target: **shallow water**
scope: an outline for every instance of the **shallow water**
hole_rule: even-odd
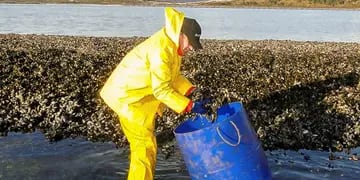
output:
[[[183,11],[186,15],[197,19],[202,27],[202,38],[219,39],[236,39],[257,40],[270,39],[310,41],[331,41],[360,42],[360,11],[354,10],[330,10],[280,9],[216,8],[183,8],[177,8]],[[105,36],[149,36],[158,30],[164,23],[164,7],[142,7],[111,5],[90,5],[68,4],[57,5],[53,4],[40,4],[26,5],[18,4],[14,5],[10,4],[0,4],[0,33],[39,34],[64,35]]]
[[[0,144],[3,146],[0,149],[0,179],[106,179],[122,179],[126,178],[128,166],[128,148],[117,149],[113,143],[109,142],[90,142],[80,138],[72,139],[67,139],[54,143],[49,143],[39,131],[31,134],[11,133],[6,137],[0,137]],[[359,161],[348,160],[349,155],[343,153],[335,153],[337,158],[338,157],[343,159],[329,160],[329,152],[302,150],[296,151],[280,150],[275,151],[265,151],[274,179],[345,179],[357,179],[360,175],[360,168]],[[190,179],[183,160],[178,149],[176,149],[174,155],[166,159],[163,154],[158,154],[158,160],[155,179]],[[352,150],[352,153],[360,153],[360,148]]]

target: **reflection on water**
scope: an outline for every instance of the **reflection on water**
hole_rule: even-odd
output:
[[[274,39],[289,40],[312,41],[335,41],[360,42],[360,11],[352,10],[317,10],[289,9],[246,9],[224,8],[183,8],[177,8],[183,11],[188,16],[198,19],[203,28],[203,38],[218,39],[246,39],[251,40]],[[164,23],[164,7],[142,7],[111,5],[85,5],[65,4],[61,5],[49,4],[18,5],[0,4],[0,33],[41,34],[64,35],[107,36],[149,36],[158,30]]]
[[[105,143],[98,142],[94,143],[80,139],[67,139],[54,143],[48,143],[40,132],[29,134],[9,133],[8,137],[0,137],[0,143],[2,147],[0,150],[0,179],[87,179],[122,179],[126,178],[128,163],[128,154],[129,152],[127,148],[117,149],[114,144],[109,142]],[[344,153],[336,153],[336,157],[342,157],[342,159],[336,160],[328,160],[329,153],[327,152],[302,150],[298,151],[291,151],[279,150],[266,153],[274,179],[337,179],[357,179],[360,175],[360,169],[359,162],[348,160],[348,155]],[[164,154],[158,154],[158,161],[156,169],[156,179],[190,179],[186,170],[184,162],[178,150],[176,150],[174,155],[165,160]],[[352,153],[360,153],[360,148],[356,148]]]
[[[54,143],[49,143],[40,132],[29,134],[11,133],[6,137],[0,137],[0,143],[2,147],[0,150],[0,179],[50,179],[78,179],[117,179],[126,177],[127,173],[127,169],[129,164],[128,159],[129,150],[127,148],[121,149],[116,149],[115,145],[109,142],[105,143],[95,143],[79,139],[67,139]],[[168,178],[180,178],[189,179],[185,166],[178,151],[172,156],[166,160],[163,154],[159,154],[156,172],[156,176],[161,179]]]

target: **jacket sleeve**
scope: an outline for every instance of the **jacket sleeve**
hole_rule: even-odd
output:
[[[195,88],[193,84],[186,78],[183,75],[179,74],[173,83],[173,88],[181,94],[184,95],[190,91],[190,89],[191,89]]]
[[[155,97],[160,101],[165,104],[176,112],[179,113],[184,112],[186,108],[190,102],[190,99],[176,91],[172,86],[172,80],[171,60],[167,57],[165,53],[160,53],[160,55],[151,57],[150,66],[150,73],[152,85],[152,90]]]

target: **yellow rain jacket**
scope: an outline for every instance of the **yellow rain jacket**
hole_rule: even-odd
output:
[[[193,86],[185,77],[180,74],[181,57],[178,55],[179,37],[184,17],[183,13],[179,12],[172,8],[166,8],[165,12],[166,26],[160,30],[129,52],[123,59],[110,76],[101,91],[100,94],[108,106],[110,106],[119,116],[121,127],[129,142],[131,151],[130,159],[130,165],[128,175],[129,180],[153,179],[155,169],[157,149],[156,139],[154,134],[155,118],[156,111],[159,110],[160,104],[162,103],[179,113],[185,110],[190,101],[185,95]]]
[[[165,8],[165,17],[166,23],[165,27],[137,46],[127,54],[116,68],[108,79],[101,91],[101,96],[104,100],[113,110],[119,114],[127,113],[121,111],[121,104],[130,104],[136,102],[149,95],[153,95],[159,101],[178,113],[183,112],[190,101],[184,94],[193,86],[180,72],[181,56],[179,56],[177,50],[179,46],[179,37],[184,17],[183,13],[179,12],[172,8]]]

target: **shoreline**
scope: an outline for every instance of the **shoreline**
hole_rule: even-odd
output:
[[[360,46],[360,41],[329,41],[309,40],[303,40],[283,39],[227,39],[207,38],[201,38],[201,41],[216,41],[226,43],[226,42],[237,41],[259,42],[274,41],[284,42],[305,43],[331,43],[350,44],[355,44],[353,45],[359,44]],[[49,34],[34,34],[36,33],[28,34],[9,33],[1,34],[0,32],[0,36],[3,35],[9,35],[30,36],[36,36],[55,37],[59,37],[80,38],[96,38],[123,39],[145,39],[149,37],[150,36],[102,36],[82,35],[69,35],[63,34],[65,35]]]

